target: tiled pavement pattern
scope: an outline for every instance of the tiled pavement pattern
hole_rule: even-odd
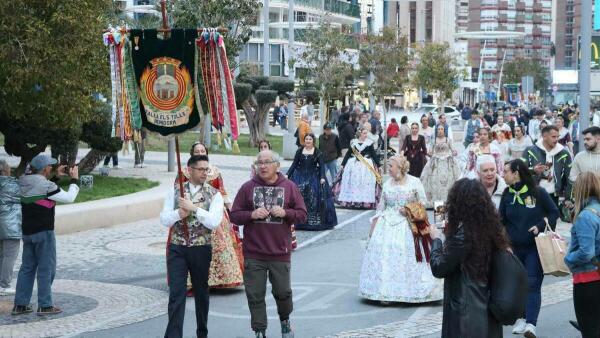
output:
[[[430,314],[425,314],[409,320],[395,322],[383,325],[374,326],[374,327],[343,332],[334,335],[320,338],[360,338],[369,337],[384,338],[417,337],[433,334],[441,331],[442,325],[442,312]],[[570,279],[546,285],[542,287],[542,307],[555,304],[569,300],[572,296],[572,282]]]
[[[29,317],[30,321],[14,324],[7,324],[0,326],[0,337],[53,337],[80,333],[121,326],[149,319],[164,314],[168,299],[165,292],[131,285],[111,284],[90,281],[74,280],[54,280],[53,288],[54,292],[78,295],[94,299],[98,305],[84,312],[62,317],[52,317],[52,319],[33,321],[31,317],[36,317],[35,314],[22,315]]]

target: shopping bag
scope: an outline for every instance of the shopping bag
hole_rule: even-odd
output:
[[[552,231],[546,219],[546,223],[545,232],[539,233],[535,240],[540,261],[545,275],[551,275],[559,277],[569,275],[569,270],[564,262],[564,258],[567,252],[567,246],[565,240],[556,232]]]

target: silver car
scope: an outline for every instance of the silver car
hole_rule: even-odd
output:
[[[437,121],[440,109],[440,107],[434,105],[428,104],[424,104],[418,108],[410,112],[397,110],[391,110],[386,113],[386,118],[388,125],[392,118],[395,118],[396,122],[400,124],[402,116],[407,116],[409,123],[415,122],[419,123],[422,116],[427,115],[431,112],[434,118]],[[453,125],[455,124],[459,124],[461,119],[461,115],[457,108],[450,106],[444,106],[444,113],[446,116],[448,122]],[[382,119],[383,122],[383,116]]]

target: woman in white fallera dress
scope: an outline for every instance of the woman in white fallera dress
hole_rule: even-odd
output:
[[[378,206],[376,214],[372,219],[371,232],[362,265],[359,284],[359,293],[361,297],[371,300],[387,302],[423,303],[441,300],[443,296],[443,281],[433,277],[429,263],[425,261],[417,263],[411,226],[405,216],[404,206],[408,203],[418,199],[422,204],[426,202],[424,189],[419,179],[407,174],[409,169],[409,162],[402,155],[397,155],[390,158],[390,175],[393,177],[384,184],[382,198]]]
[[[509,141],[508,154],[509,152],[509,160],[520,159],[524,158],[525,154],[524,153],[527,148],[533,145],[530,136],[525,134],[525,130],[523,125],[519,125],[515,127],[515,137]]]
[[[445,202],[447,197],[448,192],[453,184],[460,178],[461,172],[458,162],[455,158],[457,153],[454,149],[450,140],[445,134],[445,129],[443,125],[436,126],[436,136],[433,142],[428,148],[432,149],[430,159],[425,166],[423,170],[420,178],[425,190],[428,203],[425,207],[429,208],[433,208],[435,202]]]
[[[369,131],[363,126],[359,131],[359,135],[358,139],[353,139],[350,143],[350,148],[343,159],[341,169],[332,188],[334,196],[335,203],[345,208],[364,209],[375,209],[381,193],[381,189],[380,162],[375,150],[373,142],[368,137]]]

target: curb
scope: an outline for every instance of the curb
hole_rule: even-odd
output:
[[[95,229],[108,227],[158,217],[162,208],[168,184],[163,183],[157,187],[147,190],[131,194],[99,200],[67,205],[56,206],[55,225],[55,233],[60,235]]]

